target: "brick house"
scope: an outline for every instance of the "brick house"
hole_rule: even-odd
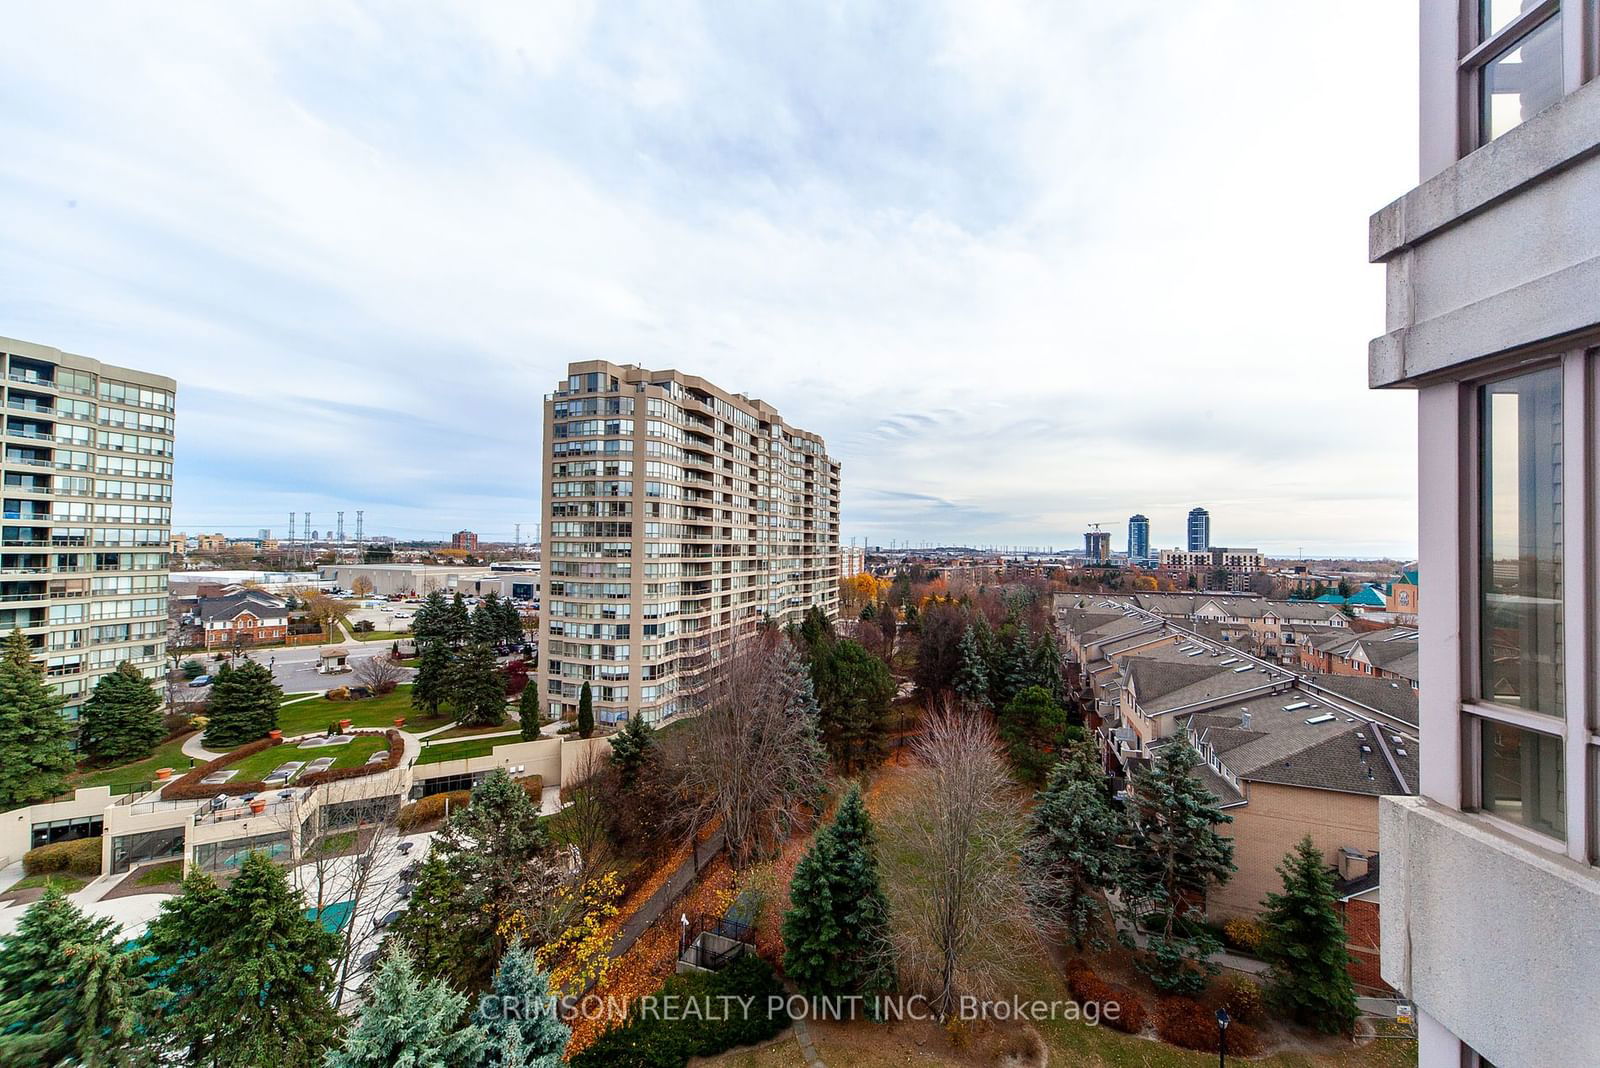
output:
[[[200,597],[197,603],[196,618],[203,630],[205,648],[226,647],[238,642],[254,645],[272,644],[284,641],[288,633],[289,611],[282,600],[259,591],[248,590],[217,597]]]

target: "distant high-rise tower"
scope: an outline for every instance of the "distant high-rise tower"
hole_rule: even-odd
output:
[[[1128,533],[1127,550],[1130,560],[1144,560],[1149,558],[1149,520],[1144,514],[1135,514],[1128,519]]]
[[[1110,557],[1110,543],[1111,535],[1109,531],[1091,530],[1084,533],[1086,557],[1093,562],[1107,562]]]
[[[1188,551],[1193,552],[1205,551],[1211,547],[1211,539],[1210,518],[1208,510],[1197,507],[1188,512]]]

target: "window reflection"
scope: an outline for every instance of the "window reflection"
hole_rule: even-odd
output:
[[[1565,839],[1565,810],[1561,739],[1490,721],[1482,721],[1481,808],[1534,830],[1558,838]]]
[[[1480,695],[1486,700],[1552,715],[1564,714],[1562,636],[1562,406],[1560,369],[1552,367],[1481,387],[1482,454],[1481,461],[1482,496],[1480,610]]]
[[[1561,19],[1558,15],[1548,19],[1512,44],[1509,48],[1483,67],[1480,80],[1481,140],[1487,143],[1559,101],[1563,95],[1562,43]]]

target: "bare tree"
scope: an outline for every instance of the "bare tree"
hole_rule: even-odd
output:
[[[614,773],[596,746],[587,746],[574,764],[571,781],[561,788],[562,799],[566,804],[558,818],[566,829],[568,840],[579,852],[579,881],[588,880],[611,856],[612,848],[609,834],[612,816],[609,802]]]
[[[312,591],[305,596],[303,603],[307,618],[327,631],[330,641],[338,640],[337,624],[346,620],[351,611],[351,606],[341,599],[320,591]]]
[[[367,687],[372,693],[380,695],[392,692],[406,677],[406,670],[388,655],[382,654],[375,654],[370,656],[356,660],[353,667],[352,677],[357,684]]]
[[[1023,917],[1025,904],[1015,861],[1024,827],[1006,759],[990,718],[962,711],[954,701],[945,698],[929,712],[913,749],[919,760],[914,783],[882,821],[882,834],[893,846],[884,850],[885,878],[896,923],[895,939],[902,969],[913,984],[926,991],[941,1020],[951,1012],[959,988],[982,995],[991,992],[1007,971],[1013,955],[995,939],[995,932]]]
[[[364,576],[357,576],[351,583],[351,593],[358,597],[366,597],[371,595],[375,591],[375,587],[371,579]]]
[[[733,865],[738,868],[775,854],[788,836],[815,816],[814,807],[821,794],[827,758],[820,741],[818,711],[808,672],[793,643],[774,632],[729,647],[711,673],[698,714],[688,724],[679,771],[681,825],[692,834],[720,821]]]

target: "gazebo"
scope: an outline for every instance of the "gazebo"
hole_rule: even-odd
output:
[[[348,650],[340,645],[333,647],[322,647],[319,651],[318,673],[331,674],[343,673],[351,670],[348,663]]]

